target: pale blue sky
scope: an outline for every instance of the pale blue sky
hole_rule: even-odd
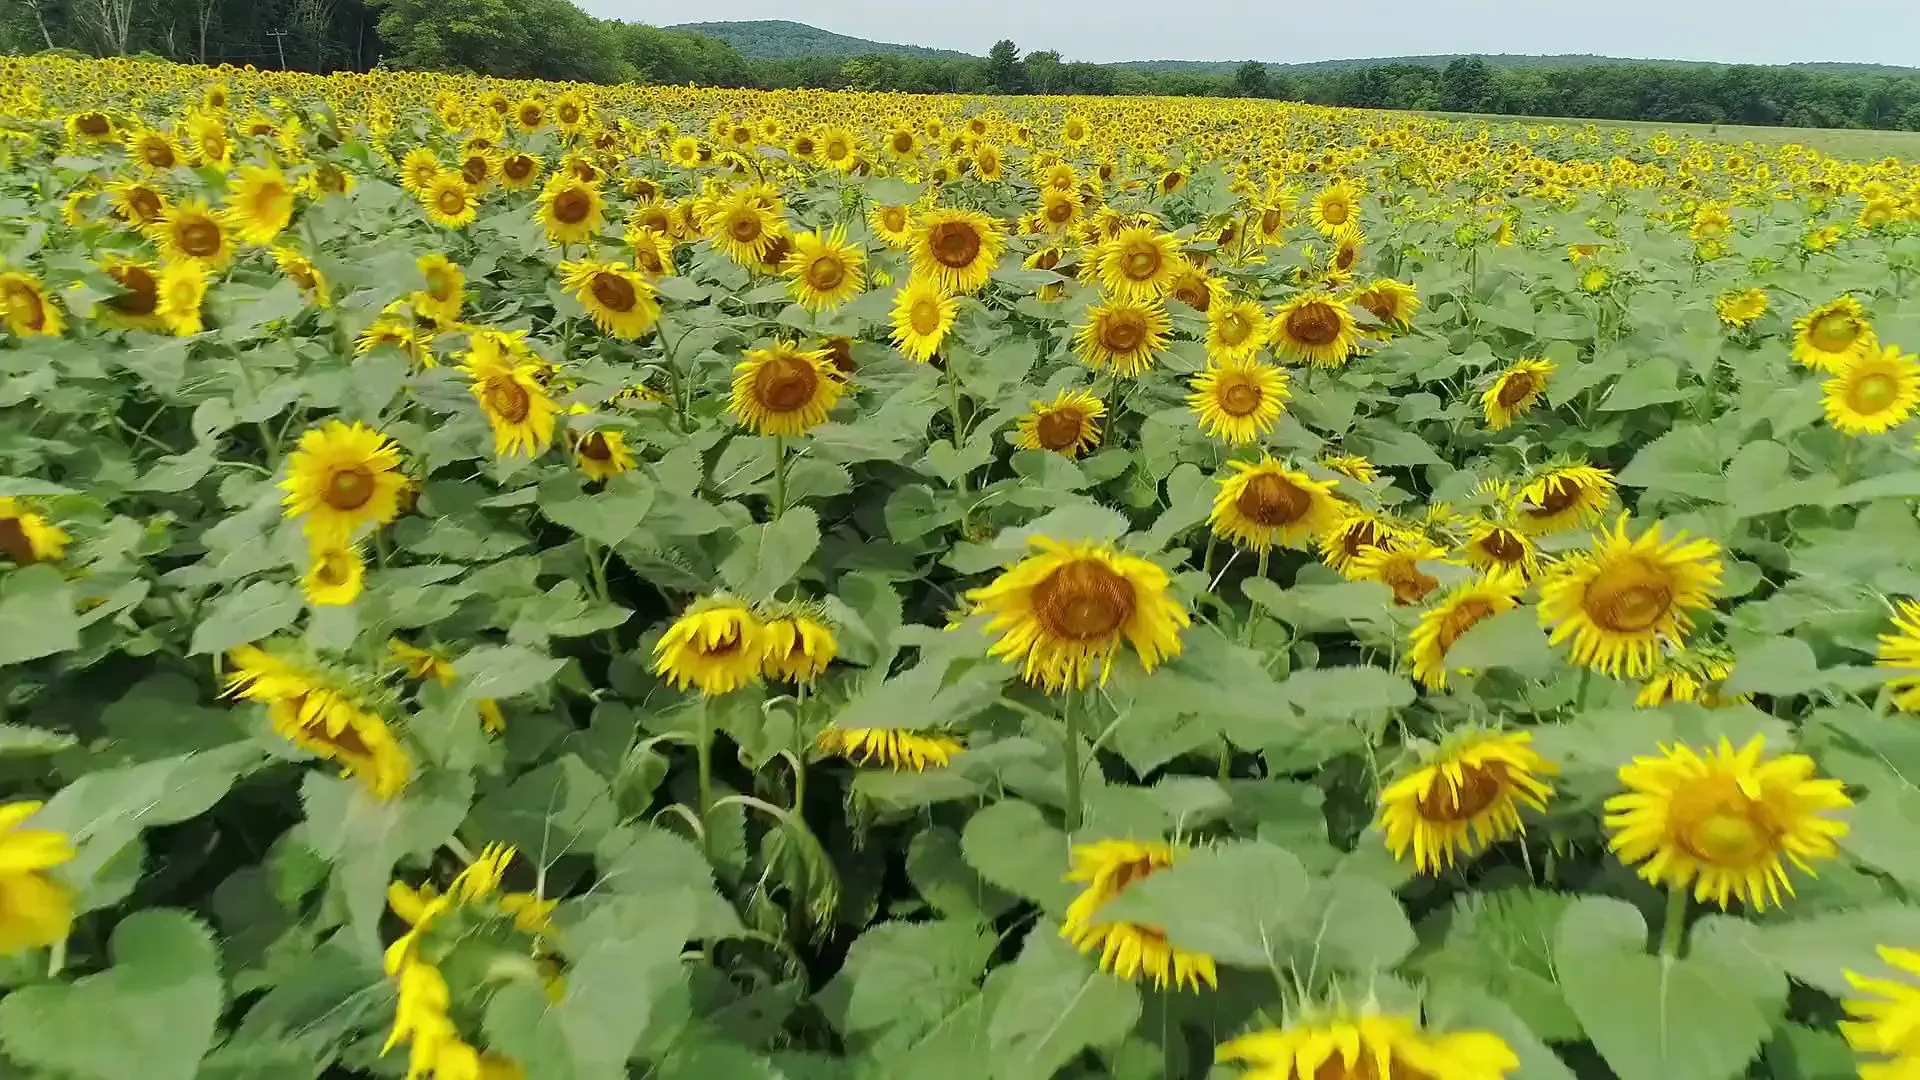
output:
[[[984,53],[997,38],[1010,37],[1024,49],[1055,48],[1070,60],[1112,61],[1150,59],[1301,61],[1402,55],[1460,53],[1576,53],[1754,63],[1845,61],[1920,66],[1920,0],[1454,0],[964,0],[629,0],[577,0],[594,15],[658,24],[726,20],[787,19],[858,37]]]

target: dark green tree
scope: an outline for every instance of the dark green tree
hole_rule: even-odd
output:
[[[1443,71],[1439,80],[1440,105],[1443,110],[1462,112],[1489,112],[1493,93],[1493,76],[1485,62],[1478,57],[1458,57],[1451,61]]]
[[[1020,50],[1012,40],[1002,39],[993,45],[988,55],[989,80],[994,89],[1003,94],[1017,94],[1023,89],[1023,70],[1020,64]]]
[[[1248,60],[1235,71],[1233,82],[1235,92],[1241,97],[1271,97],[1271,81],[1269,73],[1265,65],[1257,61]]]

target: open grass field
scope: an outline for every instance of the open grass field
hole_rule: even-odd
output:
[[[330,77],[50,57],[0,60],[0,1067],[6,1080],[1048,1080],[1716,1080],[1920,1075],[1920,813],[1920,503],[1920,156],[1885,134],[1548,128],[1227,100],[961,98],[555,85],[388,71]]]
[[[1422,114],[1450,121],[1512,125],[1522,128],[1557,126],[1573,130],[1590,124],[1607,132],[1625,130],[1637,140],[1645,140],[1663,131],[1675,138],[1737,145],[1749,142],[1769,148],[1795,143],[1831,156],[1860,160],[1871,160],[1888,156],[1909,160],[1920,158],[1920,132],[1873,130],[1694,124],[1667,124],[1624,121],[1433,112]]]

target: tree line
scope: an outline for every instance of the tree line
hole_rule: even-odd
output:
[[[1638,63],[1496,66],[1470,56],[1438,66],[1397,62],[1336,70],[1288,71],[1250,61],[1228,74],[1069,62],[1053,49],[1025,52],[1009,39],[997,43],[986,57],[885,55],[748,59],[724,41],[701,34],[593,18],[569,0],[7,0],[0,8],[0,48],[12,53],[61,48],[94,55],[150,55],[183,62],[249,64],[312,71],[387,67],[567,81],[982,94],[1141,95],[1262,98],[1337,106],[1645,121],[1920,130],[1920,76],[1794,68]]]

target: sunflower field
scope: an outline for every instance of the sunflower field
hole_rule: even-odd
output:
[[[946,97],[549,85],[400,72],[321,76],[50,57],[0,59],[0,1068],[4,1080],[1047,1080],[1917,1079],[1920,1069],[1920,702],[1920,359],[1920,165],[1572,126],[1504,126],[1253,101]]]

